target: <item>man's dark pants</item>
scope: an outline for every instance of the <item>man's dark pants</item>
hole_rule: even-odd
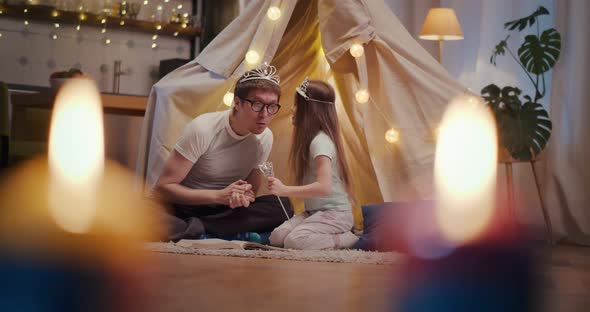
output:
[[[232,235],[245,232],[256,232],[260,233],[269,232],[287,220],[285,214],[276,196],[272,195],[258,197],[247,207],[240,207],[233,209],[225,205],[196,205],[192,206],[186,205],[173,205],[168,209],[167,214],[163,217],[166,229],[166,236],[163,240],[169,240],[176,241],[184,238],[191,239],[197,238],[202,234],[206,233],[221,237]],[[281,197],[281,201],[290,217],[293,215],[292,205],[287,197]]]

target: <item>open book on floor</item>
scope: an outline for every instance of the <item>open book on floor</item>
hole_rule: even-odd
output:
[[[244,250],[251,249],[278,250],[287,250],[287,249],[265,245],[258,243],[246,241],[232,240],[231,241],[215,238],[210,239],[198,239],[200,240],[183,239],[175,243],[177,246],[193,248],[208,249],[240,249]]]

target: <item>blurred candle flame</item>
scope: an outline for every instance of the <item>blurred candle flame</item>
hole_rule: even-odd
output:
[[[74,233],[83,233],[88,231],[95,216],[97,203],[96,196],[98,187],[102,180],[104,169],[104,141],[102,108],[98,88],[91,79],[79,78],[68,80],[58,93],[53,110],[49,141],[49,164],[50,174],[49,197],[49,209],[56,223],[66,231]]]
[[[472,240],[485,229],[490,222],[495,204],[495,196],[497,161],[497,136],[495,124],[492,113],[479,98],[465,95],[457,98],[452,101],[444,115],[439,131],[435,162],[435,180],[437,199],[437,209],[436,214],[437,222],[446,238],[455,244],[459,244]]]

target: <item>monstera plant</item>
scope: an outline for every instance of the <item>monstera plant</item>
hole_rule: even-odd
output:
[[[497,123],[499,134],[499,144],[504,153],[500,159],[510,158],[520,161],[527,161],[534,160],[547,144],[551,134],[552,125],[547,112],[539,101],[546,95],[546,85],[545,74],[554,67],[559,57],[561,48],[561,36],[554,28],[546,29],[541,34],[538,20],[540,16],[549,14],[548,10],[542,6],[530,15],[504,24],[504,28],[510,31],[521,31],[530,27],[536,27],[536,34],[526,35],[516,54],[509,47],[510,34],[496,46],[489,61],[495,66],[497,57],[507,52],[525,73],[532,84],[535,92],[533,95],[523,95],[521,89],[515,86],[508,86],[500,87],[495,84],[486,85],[481,91],[482,96],[494,113]]]

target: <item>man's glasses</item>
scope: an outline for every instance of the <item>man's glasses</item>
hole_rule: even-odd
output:
[[[281,106],[278,104],[266,104],[260,101],[256,100],[252,100],[240,97],[240,99],[249,103],[251,108],[254,112],[260,112],[266,107],[267,112],[271,115],[272,115],[276,114],[279,110]]]

